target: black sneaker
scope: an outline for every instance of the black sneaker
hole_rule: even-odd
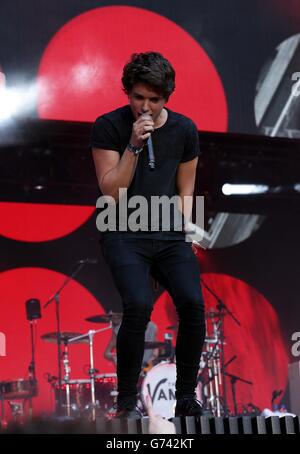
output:
[[[142,418],[142,414],[138,407],[134,407],[133,409],[129,409],[123,408],[118,409],[115,415],[115,418],[129,418],[138,419]]]
[[[194,397],[187,397],[185,398],[179,398],[177,401],[175,409],[175,417],[181,417],[192,416],[199,417],[203,415],[203,406],[200,401],[199,401]]]
[[[136,404],[136,399],[131,397],[125,398],[127,397],[120,399],[120,401],[116,403],[116,412],[115,417],[118,418],[132,418],[136,419],[138,418],[142,418],[142,414]]]

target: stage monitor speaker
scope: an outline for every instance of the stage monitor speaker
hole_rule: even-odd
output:
[[[291,413],[298,415],[300,414],[300,361],[299,361],[289,364],[288,368],[289,380],[290,405],[290,409]]]

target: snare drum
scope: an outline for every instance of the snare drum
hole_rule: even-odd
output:
[[[37,395],[37,386],[32,381],[24,379],[17,379],[13,381],[5,381],[0,383],[0,394],[2,399],[8,399],[6,400],[15,399],[23,399],[32,397]]]
[[[175,394],[176,370],[176,364],[173,362],[168,362],[166,361],[154,366],[146,375],[142,383],[141,390],[141,399],[145,407],[146,396],[150,395],[152,402],[154,413],[166,418],[170,418],[174,417],[176,401]],[[201,400],[201,390],[199,385],[196,390],[197,398]]]

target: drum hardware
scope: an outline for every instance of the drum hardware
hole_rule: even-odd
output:
[[[66,396],[67,403],[66,401],[67,416],[71,416],[70,392],[69,385],[70,374],[71,370],[69,365],[68,342],[76,337],[81,336],[81,333],[75,332],[62,332],[60,335],[61,342],[65,343],[64,344],[64,350],[62,353],[61,358],[63,363],[64,369],[64,382],[66,385]],[[58,343],[58,332],[51,332],[42,335],[41,338],[45,341],[51,343]],[[85,338],[81,338],[73,343],[87,343],[90,341]]]
[[[62,397],[61,393],[62,377],[61,352],[61,345],[62,341],[61,339],[60,316],[60,294],[69,282],[82,270],[85,265],[90,264],[96,263],[96,261],[91,259],[84,259],[76,262],[76,267],[72,274],[65,279],[61,286],[46,302],[43,306],[44,310],[53,302],[55,302],[55,309],[57,329],[57,354],[58,376],[58,383],[59,387],[58,398],[58,416],[62,415]]]
[[[60,332],[60,337],[61,343],[67,344],[68,343],[70,339],[81,336],[82,334],[83,333],[73,332],[62,332],[61,334]],[[52,343],[58,343],[58,333],[56,332],[49,332],[51,333],[46,333],[41,336],[41,339],[47,342]],[[89,339],[83,338],[73,343],[89,343]]]
[[[207,358],[207,364],[209,380],[209,398],[208,400],[210,408],[216,415],[221,416],[221,402],[220,387],[222,383],[222,380],[220,372],[220,349],[218,343],[214,345],[208,341],[207,346],[208,355]]]
[[[200,365],[201,372],[198,378],[204,385],[204,392],[206,409],[210,411],[217,416],[221,416],[222,412],[225,416],[225,408],[228,413],[228,410],[225,406],[221,390],[224,388],[224,377],[227,376],[231,379],[231,385],[234,408],[234,411],[229,414],[237,416],[237,408],[235,388],[235,384],[238,380],[252,385],[252,382],[243,379],[235,375],[229,373],[224,370],[236,359],[236,354],[223,365],[223,372],[221,367],[222,355],[226,342],[221,340],[221,333],[222,325],[216,314],[212,317],[212,311],[209,316],[205,318],[210,322],[208,329],[212,333],[214,337],[205,337],[205,346],[202,355]],[[202,377],[207,374],[206,379]]]
[[[70,339],[68,341],[69,344],[75,342],[77,342],[83,339],[88,338],[89,346],[89,356],[90,360],[89,371],[90,380],[91,402],[91,407],[92,421],[96,421],[96,410],[95,387],[95,373],[97,372],[94,366],[93,340],[95,335],[99,333],[107,330],[112,328],[112,323],[110,322],[109,326],[98,330],[90,330],[85,334],[80,335]],[[68,403],[70,409],[70,400]]]
[[[20,399],[27,399],[34,396],[35,390],[32,385],[32,381],[27,379],[20,378],[12,381],[4,381],[0,382],[0,389],[1,399],[5,400]]]
[[[201,372],[198,378],[203,384],[203,395],[205,398],[205,409],[216,416],[220,416],[224,408],[223,398],[221,394],[221,390],[223,381],[223,377],[221,371],[221,365],[222,351],[226,342],[221,340],[221,336],[220,329],[221,325],[218,320],[214,320],[210,313],[210,317],[206,317],[207,325],[207,331],[210,335],[205,337],[204,346],[201,358],[200,365]]]
[[[5,416],[4,401],[7,400],[13,415],[14,421],[25,416],[25,404],[28,403],[28,415],[31,420],[32,416],[32,398],[38,395],[38,389],[36,376],[35,357],[35,331],[37,320],[41,318],[40,301],[33,298],[25,302],[26,315],[27,319],[30,323],[31,353],[31,361],[28,367],[28,379],[21,378],[19,379],[0,382],[1,415],[1,425],[5,425]],[[14,401],[15,398],[19,401]]]
[[[242,326],[240,322],[228,308],[219,296],[200,278],[201,283],[217,302],[216,311],[212,309],[207,313],[206,320],[210,322],[211,324],[213,334],[212,338],[218,338],[215,363],[210,364],[210,374],[215,377],[214,384],[215,382],[214,388],[210,397],[212,400],[211,410],[215,416],[227,416],[229,412],[227,404],[227,393],[225,375],[225,354],[224,350],[225,340],[225,333],[224,322],[225,316],[229,315],[235,322],[238,326]],[[221,396],[220,387],[222,388],[222,394]]]
[[[9,406],[12,413],[14,422],[18,422],[21,423],[23,422],[24,414],[24,406],[22,401],[8,401]]]
[[[166,342],[150,341],[146,341],[144,344],[144,349],[154,349],[167,347],[168,344]]]
[[[9,405],[13,415],[14,421],[22,420],[25,415],[25,407],[28,402],[28,415],[30,419],[32,416],[32,397],[35,397],[37,394],[37,388],[36,383],[31,379],[25,379],[21,378],[11,381],[4,381],[0,382],[0,389],[1,411],[1,426],[5,427],[6,424],[4,402],[7,401]]]
[[[90,330],[86,333],[68,332],[62,332],[60,335],[60,339],[64,344],[64,350],[61,356],[61,361],[64,368],[64,377],[60,385],[59,382],[58,377],[53,377],[48,373],[48,381],[54,388],[56,396],[56,400],[59,404],[60,415],[62,415],[63,405],[63,398],[62,393],[65,392],[66,398],[65,404],[67,416],[72,416],[71,413],[75,411],[79,413],[83,411],[83,410],[91,412],[93,422],[96,418],[96,408],[100,408],[99,402],[96,402],[95,389],[95,379],[100,376],[95,375],[98,371],[94,366],[93,339],[95,334],[105,331],[112,328],[112,324],[110,322],[109,326],[98,330]],[[88,380],[70,380],[70,375],[71,371],[69,359],[69,344],[78,344],[80,343],[89,344],[89,353],[90,361],[88,373],[90,377]],[[81,389],[79,385],[85,384],[85,390],[88,390],[91,399],[90,404],[86,403],[84,410],[83,408],[82,400],[79,395]],[[42,335],[41,338],[45,341],[51,343],[58,343],[58,332],[52,332]],[[76,402],[71,403],[71,394],[74,395],[74,386],[76,386]]]
[[[65,372],[64,377],[64,381],[66,385],[66,402],[67,416],[71,417],[71,413],[70,392],[70,384],[69,386],[70,374],[71,371],[68,352],[68,343],[66,340],[64,343],[64,348],[63,357],[62,362],[63,360],[64,372]]]
[[[26,315],[27,319],[30,323],[31,352],[31,361],[28,367],[30,387],[31,387],[29,398],[29,418],[32,418],[32,397],[36,396],[38,392],[37,381],[36,377],[35,354],[35,343],[34,328],[36,328],[37,320],[41,318],[41,314],[40,301],[33,298],[34,299],[27,300],[25,304],[26,310]]]
[[[101,414],[105,413],[105,416],[109,416],[113,411],[113,407],[117,393],[117,377],[116,373],[95,374],[95,392],[96,412],[101,410]],[[70,399],[70,416],[89,417],[91,412],[91,387],[90,379],[69,379]],[[66,388],[66,384],[62,383],[62,397],[63,407],[65,408],[67,403]],[[58,385],[57,382],[52,384],[53,390],[56,398],[58,394]]]
[[[113,319],[117,317],[120,318],[122,318],[123,314],[110,311],[106,314],[104,314],[93,316],[87,317],[85,320],[89,322],[98,323],[108,323],[113,322]]]

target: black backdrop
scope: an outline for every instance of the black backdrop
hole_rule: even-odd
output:
[[[227,97],[229,110],[229,131],[255,133],[254,106],[255,88],[260,72],[265,64],[273,55],[276,47],[284,40],[298,33],[300,29],[300,0],[246,0],[242,1],[238,0],[163,0],[155,2],[150,0],[127,1],[119,0],[116,5],[127,5],[148,9],[164,16],[175,22],[183,28],[200,43],[214,63],[221,77]],[[0,64],[6,75],[8,87],[17,83],[34,79],[41,56],[52,36],[70,19],[90,9],[115,4],[110,1],[84,0],[54,0],[50,2],[46,0],[2,0],[0,4]]]

